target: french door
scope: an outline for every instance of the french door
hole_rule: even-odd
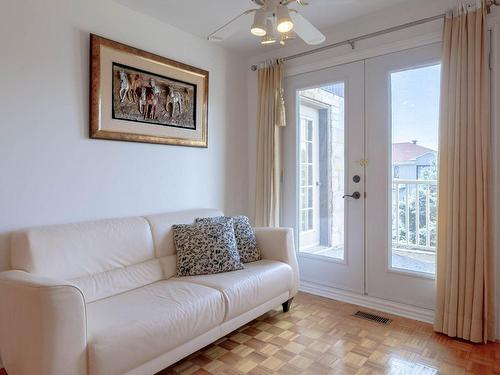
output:
[[[284,131],[284,167],[282,225],[294,227],[302,281],[433,310],[435,293],[434,288],[436,244],[439,89],[440,83],[440,44],[435,44],[286,78],[288,127]]]
[[[369,97],[366,107],[366,151],[369,164],[366,170],[367,193],[366,206],[366,262],[366,291],[368,295],[424,308],[433,309],[435,302],[435,275],[437,220],[437,180],[440,61],[441,48],[440,43],[375,58],[366,62],[366,91]]]
[[[364,198],[364,165],[358,160],[364,156],[364,81],[363,77],[364,63],[359,62],[294,77],[286,80],[285,90],[289,107],[287,115],[288,123],[297,125],[288,127],[284,134],[284,163],[283,203],[282,225],[294,227],[302,280],[333,286],[359,293],[364,292]],[[359,199],[341,198],[349,191],[360,193]],[[360,180],[353,181],[352,176],[359,176]]]

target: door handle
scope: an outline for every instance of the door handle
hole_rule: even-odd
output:
[[[357,192],[355,192],[351,195],[344,195],[342,198],[350,197],[357,200],[360,199],[361,195],[360,193],[356,191]]]

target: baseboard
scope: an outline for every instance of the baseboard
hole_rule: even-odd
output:
[[[301,284],[298,290],[308,293],[328,298],[334,299],[339,301],[361,306],[399,316],[407,318],[432,324],[434,320],[434,312],[435,311],[377,298],[358,294],[353,292],[342,290],[327,286],[305,281],[301,281]]]

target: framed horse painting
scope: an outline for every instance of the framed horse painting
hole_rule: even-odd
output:
[[[200,147],[207,147],[208,139],[208,83],[209,73],[204,70],[144,51],[92,34],[90,38],[91,59],[90,70],[90,138],[153,143]]]

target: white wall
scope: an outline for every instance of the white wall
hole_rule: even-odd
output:
[[[0,13],[0,80],[1,84],[0,97],[0,270],[8,268],[9,232],[31,226],[151,213],[197,207],[217,207],[232,213],[246,213],[247,205],[246,70],[243,61],[217,46],[131,10],[110,0],[18,0],[2,2]],[[209,149],[98,140],[88,138],[89,36],[90,32],[199,67],[209,71]]]

